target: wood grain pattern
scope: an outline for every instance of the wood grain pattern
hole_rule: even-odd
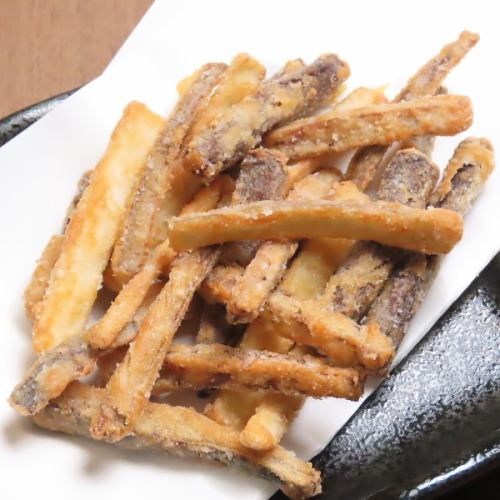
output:
[[[0,118],[41,100],[84,84],[96,77],[101,73],[151,4],[153,0],[0,0]]]

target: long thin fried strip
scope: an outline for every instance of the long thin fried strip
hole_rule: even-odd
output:
[[[285,355],[259,350],[237,349],[222,344],[202,345],[198,344],[193,346],[175,345],[166,355],[163,367],[160,386],[169,391],[179,388],[204,388],[217,387],[233,389],[247,388],[254,390],[268,390],[297,395],[308,395],[319,398],[324,397],[339,397],[357,400],[363,391],[363,378],[356,369],[334,367],[317,357]]]
[[[319,241],[311,241],[312,249],[306,252],[282,285],[283,291],[305,299],[311,299],[322,293],[322,302],[333,310],[342,313],[355,320],[359,320],[378,294],[395,262],[394,255],[398,253],[371,243],[361,244],[327,283],[328,275],[324,272],[330,268],[324,261],[324,249],[317,247]],[[407,150],[397,154],[386,168],[380,182],[376,198],[388,201],[396,201],[416,207],[424,207],[436,183],[440,170],[423,155],[414,150]],[[296,398],[287,398],[268,395],[262,400],[240,435],[240,439],[243,444],[254,449],[269,449],[277,444],[286,430],[287,424],[300,408],[301,401]],[[345,256],[353,242],[346,240],[345,249],[333,246],[334,256]],[[311,275],[317,277],[318,282],[308,286],[303,286],[311,282]],[[306,279],[301,272],[310,271]],[[338,244],[340,240],[329,240]]]
[[[166,353],[173,337],[179,327],[196,290],[216,262],[219,254],[218,250],[207,248],[184,254],[178,256],[172,264],[169,280],[151,307],[142,323],[134,342],[130,347],[123,361],[116,370],[106,386],[107,398],[92,422],[92,432],[94,436],[112,441],[120,440],[131,432],[148,399]]]
[[[374,302],[367,315],[367,323],[377,323],[380,328],[392,341],[396,349],[399,345],[408,327],[409,321],[414,315],[423,297],[424,291],[424,283],[427,279],[428,269],[428,257],[420,254],[414,254],[405,260],[404,264],[396,270],[389,280],[385,284],[381,292]]]
[[[143,169],[147,154],[155,140],[163,124],[163,119],[139,103],[133,102],[127,106],[121,119],[114,131],[104,156],[93,172],[90,182],[67,227],[60,255],[55,266],[41,307],[40,316],[34,327],[34,350],[39,353],[51,348],[68,338],[82,332],[101,284],[102,274],[106,266],[124,216],[129,198]]]
[[[442,48],[440,52],[419,69],[416,74],[412,77],[394,100],[396,102],[439,93],[439,87],[449,73],[477,43],[480,37],[476,34],[465,31],[460,34],[459,39]],[[365,190],[381,164],[388,148],[384,146],[368,146],[359,150],[351,160],[346,173],[346,178],[354,182],[360,189]]]
[[[180,198],[184,196],[185,192],[172,193],[168,190],[169,176],[178,174],[171,172],[185,137],[197,114],[207,103],[214,87],[220,80],[226,68],[225,64],[207,64],[198,71],[189,88],[176,105],[148,156],[144,173],[137,188],[136,193],[128,208],[127,218],[123,226],[120,237],[113,251],[112,266],[114,276],[121,282],[125,282],[140,270],[152,248],[158,243],[154,234],[156,216],[166,202],[165,197],[170,196]],[[177,215],[175,207],[170,215]]]
[[[181,457],[190,456],[205,461],[239,466],[255,474],[278,482],[285,493],[292,498],[306,498],[319,494],[321,490],[320,474],[311,465],[296,458],[294,454],[280,447],[264,454],[245,449],[238,441],[238,433],[216,423],[192,409],[148,402],[142,415],[134,425],[133,434],[119,444],[130,449],[157,449],[172,455]],[[105,393],[102,389],[92,388],[79,383],[73,383],[60,398],[54,401],[33,419],[36,424],[50,430],[90,437],[90,423],[94,414],[105,400]]]
[[[476,44],[479,40],[479,34],[463,31],[457,40],[443,47],[439,53],[425,64],[407,83],[398,95],[395,100],[400,101],[413,99],[420,96],[434,94],[448,74]]]
[[[360,365],[369,370],[377,370],[387,365],[392,359],[394,351],[391,341],[384,335],[380,331],[376,325],[360,326],[355,322],[342,314],[328,311],[317,301],[300,301],[280,293],[273,293],[269,299],[269,307],[272,311],[273,317],[278,320],[276,327],[280,334],[298,343],[313,347],[323,352],[333,361],[340,366],[353,366]]]
[[[30,281],[24,292],[25,310],[27,317],[34,322],[39,315],[43,299],[50,280],[50,274],[60,255],[64,239],[63,235],[53,235],[45,247],[33,273]],[[73,198],[67,210],[64,226],[66,228],[85,190],[90,182],[92,171],[88,171],[83,174],[78,183],[76,195]]]
[[[190,216],[173,218],[170,223],[170,239],[173,250],[181,251],[229,241],[236,241],[241,239],[270,240],[310,239],[325,237],[342,238],[361,240],[372,240],[385,245],[426,253],[448,253],[461,238],[463,229],[463,220],[457,213],[443,209],[418,209],[407,207],[395,202],[369,201],[327,201],[322,200],[311,202],[257,202],[229,208],[218,209]]]
[[[417,310],[436,272],[439,265],[440,258],[435,256],[428,257],[420,255],[413,255],[408,257],[406,261],[389,280],[369,311],[366,320],[370,323],[377,323],[383,332],[391,338],[395,346],[399,345],[407,330],[411,319]],[[449,163],[442,181],[436,192],[435,202],[451,210],[455,210],[463,216],[468,212],[473,202],[477,198],[494,167],[493,149],[490,142],[486,139],[468,138],[460,143]]]
[[[35,321],[39,314],[44,295],[49,284],[51,272],[60,254],[65,236],[59,235],[53,235],[45,247],[39,260],[38,261],[29,283],[24,292],[24,302],[26,315],[31,321]]]
[[[190,143],[187,150],[186,164],[195,172],[207,179],[213,177],[221,170],[229,167],[244,157],[247,152],[260,142],[262,134],[274,126],[300,114],[313,110],[323,103],[349,75],[348,65],[333,54],[325,54],[311,64],[263,82],[255,94],[246,98],[221,115],[220,119]]]
[[[138,309],[147,299],[148,295],[155,286],[151,284],[161,271],[167,260],[171,260],[173,256],[167,241],[158,247],[140,272],[125,285],[102,318],[82,336],[77,335],[39,356],[23,379],[13,391],[10,397],[10,403],[21,415],[33,415],[47,405],[50,399],[58,397],[70,382],[90,373],[94,368],[99,353],[98,349],[104,350],[131,341],[130,333],[134,333],[128,327],[133,321]],[[191,213],[198,210],[205,210],[216,206],[225,191],[231,188],[229,180],[221,175],[209,186],[202,189],[184,209],[182,213]]]
[[[232,296],[232,300],[227,303],[228,319],[234,323],[248,323],[257,318],[266,299],[282,278],[286,270],[287,263],[295,253],[298,247],[297,243],[291,242],[287,243],[265,242],[257,251],[254,259],[250,262],[236,287]],[[322,176],[312,176],[296,183],[287,199],[293,201],[322,198],[324,197],[322,193],[317,194],[319,181],[319,189],[330,184],[328,179],[322,179],[329,174],[325,171]],[[362,87],[354,91],[334,107],[335,112],[344,111],[375,102],[386,102],[385,97],[381,91],[368,89]],[[335,199],[343,199],[342,192],[335,192]],[[316,185],[311,185],[311,180],[315,181]],[[294,168],[296,174],[298,169]]]
[[[264,142],[266,146],[280,150],[293,160],[322,155],[333,152],[340,152],[363,146],[378,144],[387,145],[395,141],[404,140],[421,135],[454,135],[467,129],[472,123],[472,106],[469,97],[454,95],[442,95],[440,96],[424,97],[407,102],[372,105],[348,111],[302,119],[270,132],[266,137]]]

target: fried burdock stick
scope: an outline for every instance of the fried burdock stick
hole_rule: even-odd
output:
[[[330,276],[346,257],[354,242],[347,240],[324,239],[309,241],[293,263],[280,286],[282,294],[301,299],[313,299],[323,292]],[[414,206],[423,207],[435,184],[438,174],[437,168],[418,152],[411,150],[398,154],[388,167],[381,180],[378,195],[382,199],[407,203]],[[285,432],[290,421],[303,404],[301,398],[289,398],[268,394],[257,403],[254,415],[249,419],[240,435],[240,439],[244,445],[256,449],[269,449],[277,444]],[[292,341],[280,335],[281,327],[272,321],[272,310],[268,310],[245,331],[242,344],[255,348],[265,348],[286,353],[294,345]],[[234,402],[244,398],[246,394],[241,395],[225,391],[205,411],[213,418],[222,423],[240,423],[235,417],[233,409],[239,406]],[[219,280],[230,287],[239,270],[233,269],[234,273],[224,272],[218,268],[214,272],[220,272]],[[357,299],[367,299],[368,293],[357,295]],[[211,289],[209,277],[204,286]],[[366,268],[360,261],[358,271]],[[359,307],[365,309],[371,302],[365,301],[365,305]],[[401,197],[400,193],[402,186],[405,197]],[[272,297],[280,297],[275,291]],[[282,328],[288,330],[288,336],[291,328]],[[352,269],[358,267],[353,264]]]
[[[412,101],[373,105],[348,111],[302,119],[270,132],[265,139],[265,145],[281,151],[291,159],[298,159],[317,156],[333,152],[340,152],[359,147],[370,145],[388,145],[395,141],[405,140],[414,136],[427,135],[454,135],[467,129],[472,123],[472,106],[469,97],[453,95],[436,96],[419,98]]]
[[[112,375],[106,387],[106,399],[92,421],[91,432],[95,437],[112,441],[120,440],[131,432],[135,423],[143,410],[159,372],[164,358],[174,335],[178,329],[196,290],[216,262],[219,255],[218,249],[206,248],[177,256],[172,263],[168,281],[149,310],[134,341],[131,345],[123,361]]]
[[[426,256],[415,254],[405,259],[388,281],[368,312],[366,322],[377,323],[383,332],[391,338],[397,348],[407,331],[410,321],[416,312],[428,289],[437,271],[441,258],[436,256]],[[467,138],[458,145],[447,167],[441,184],[434,194],[433,201],[436,205],[455,211],[465,216],[480,193],[484,185],[494,168],[493,148],[488,140],[481,138]]]
[[[361,242],[355,249],[348,259],[331,278],[328,283],[321,299],[325,306],[332,310],[346,315],[351,318],[359,321],[364,315],[384,284],[397,261],[404,254],[396,249],[384,247],[372,242]],[[389,202],[397,202],[412,208],[421,209],[425,207],[436,185],[439,175],[439,169],[423,154],[414,149],[406,149],[398,152],[384,170],[376,195],[378,200]]]
[[[266,242],[261,245],[253,259],[248,265],[241,279],[235,288],[231,300],[226,304],[229,320],[234,323],[248,323],[257,318],[268,296],[280,281],[286,269],[287,262],[292,258],[298,248],[298,244],[294,242],[283,243],[273,242]],[[297,182],[287,198],[290,201],[299,201],[319,199],[324,198],[327,193],[321,192],[321,186],[329,185],[320,176],[312,177]],[[379,102],[385,102],[385,98],[381,90],[373,90],[362,87],[355,90],[334,107],[335,112],[344,111],[368,104]],[[337,193],[337,198],[342,198],[343,194]],[[315,182],[316,186],[310,184]],[[323,176],[327,175],[326,171]]]
[[[181,251],[229,241],[267,239],[272,240],[309,239],[325,237],[354,239],[359,240],[372,240],[382,244],[425,253],[448,253],[462,237],[463,223],[461,216],[454,212],[444,209],[415,209],[393,202],[371,201],[327,201],[321,200],[302,202],[257,202],[235,207],[219,209],[188,216],[173,218],[170,223],[170,242],[174,250]]]
[[[405,101],[420,97],[433,95],[440,92],[439,88],[446,77],[449,73],[477,43],[479,39],[479,35],[464,30],[457,40],[443,47],[440,52],[419,69],[397,96],[393,102]],[[368,186],[375,173],[379,168],[387,151],[387,146],[375,145],[359,149],[351,160],[346,173],[346,178],[354,182],[361,190],[365,190]]]
[[[284,198],[289,189],[289,174],[286,164],[288,159],[283,154],[276,151],[259,148],[249,152],[242,161],[231,202],[232,205],[267,200],[280,200]],[[240,241],[227,243],[222,249],[221,262],[236,262],[246,266],[253,258],[262,242],[256,241]]]
[[[60,254],[50,278],[38,318],[34,325],[33,346],[36,352],[40,353],[52,348],[69,337],[80,334],[84,328],[102,280],[102,276],[125,215],[127,203],[142,172],[148,152],[155,140],[163,124],[163,119],[139,103],[133,102],[128,105],[114,131],[104,156],[93,172],[90,182],[83,195],[67,226]]]
[[[298,242],[278,242],[268,241],[261,244],[257,250],[255,255],[235,284],[226,304],[228,319],[231,323],[248,323],[257,318],[264,302],[284,274],[288,260],[293,256],[298,247]],[[332,169],[313,174],[296,183],[286,200],[321,199],[334,194],[333,185],[341,179],[340,173],[336,170]]]
[[[326,101],[340,84],[349,76],[349,66],[334,54],[325,54],[308,66],[300,67],[293,71],[287,71],[282,75],[263,82],[255,94],[246,98],[221,115],[219,120],[189,143],[187,150],[186,163],[190,169],[208,180],[222,170],[231,166],[244,157],[246,153],[260,142],[262,135],[276,125],[297,116],[313,111]]]
[[[321,493],[321,476],[309,463],[301,461],[291,452],[279,447],[267,453],[257,453],[244,448],[239,442],[238,433],[211,420],[192,409],[148,402],[141,416],[134,425],[133,432],[126,440],[121,441],[120,445],[130,449],[150,449],[160,450],[174,456],[184,457],[189,456],[205,461],[239,466],[257,475],[278,482],[285,493],[292,498],[303,499]],[[67,388],[64,394],[33,418],[34,422],[41,427],[51,430],[90,437],[90,424],[94,414],[105,401],[105,391],[75,382]]]
[[[244,389],[272,391],[296,395],[308,395],[319,398],[326,397],[339,397],[356,400],[362,394],[364,377],[355,369],[334,367],[318,357],[279,354],[266,351],[233,348],[222,344],[200,345],[191,346],[181,345],[172,346],[165,358],[160,378],[155,387],[155,393],[168,392],[181,388],[203,389],[216,387],[237,390]]]
[[[64,240],[64,235],[53,235],[45,247],[38,261],[29,283],[24,292],[24,302],[26,315],[33,323],[39,315],[42,301],[50,280],[50,274],[60,255]]]
[[[165,196],[173,195],[168,190],[169,177],[179,172],[172,172],[175,161],[179,154],[183,142],[199,111],[205,107],[215,86],[219,83],[227,65],[209,63],[197,70],[189,86],[172,111],[160,135],[148,155],[145,170],[128,207],[128,212],[119,239],[114,248],[111,262],[113,274],[121,283],[125,282],[140,270],[152,248],[159,242],[154,234],[155,228],[155,219],[163,205],[167,203]],[[174,208],[171,215],[177,214]],[[177,193],[177,199],[182,195]]]
[[[93,420],[91,430],[94,436],[111,441],[120,440],[129,433],[148,399],[161,367],[163,359],[197,289],[216,263],[221,249],[209,247],[178,255],[172,263],[169,280],[148,312],[134,341],[123,360],[107,383],[107,402]],[[232,200],[237,199],[240,191],[235,191],[232,196]]]
[[[170,248],[167,241],[157,248],[141,271],[124,286],[102,318],[82,335],[76,335],[38,357],[23,379],[15,388],[10,397],[10,403],[21,415],[33,415],[46,406],[50,399],[58,397],[70,382],[90,373],[95,367],[96,360],[102,350],[118,346],[130,341],[131,337],[126,335],[128,326],[139,308],[144,302],[153,283],[165,265],[171,262],[175,255]],[[231,183],[227,177],[221,175],[209,186],[201,190],[184,210],[187,213],[198,210],[205,210],[216,206]]]

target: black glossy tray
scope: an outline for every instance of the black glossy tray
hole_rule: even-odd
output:
[[[313,460],[325,478],[323,499],[359,499],[436,498],[450,492],[457,494],[457,488],[474,478],[490,472],[489,485],[500,467],[500,253],[477,278],[395,371],[363,405],[323,451]],[[0,121],[0,146],[25,129],[68,96],[70,92],[27,108]],[[467,492],[462,489],[461,498],[485,498],[485,492],[480,488]],[[500,498],[500,481],[492,486],[499,496],[492,491],[488,498]],[[284,498],[279,492],[272,499]]]

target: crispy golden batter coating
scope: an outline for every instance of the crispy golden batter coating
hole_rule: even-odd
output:
[[[165,359],[160,379],[155,391],[169,392],[178,388],[189,388],[200,389],[214,387],[271,391],[297,395],[308,395],[319,398],[324,397],[339,397],[357,400],[362,393],[364,377],[355,369],[333,367],[322,359],[311,356],[298,356],[281,354],[259,350],[239,349],[220,344],[203,345],[199,344],[194,346],[178,345],[172,346]]]
[[[26,315],[33,323],[39,315],[44,295],[48,286],[52,270],[59,257],[62,247],[64,239],[64,235],[53,235],[45,247],[35,268],[29,283],[24,292],[24,302]]]
[[[382,244],[425,253],[448,253],[461,238],[463,229],[463,220],[457,213],[443,209],[417,209],[408,207],[395,202],[371,201],[328,201],[321,200],[304,202],[257,202],[239,206],[214,210],[190,216],[173,218],[170,223],[170,240],[173,250],[180,251],[230,241],[256,239],[280,240],[301,239],[312,239],[326,237],[376,241]]]
[[[321,476],[309,463],[301,461],[291,452],[279,447],[267,453],[256,453],[243,447],[238,441],[238,433],[209,419],[190,408],[176,407],[148,402],[143,413],[134,426],[132,435],[119,444],[133,450],[147,449],[151,450],[156,449],[178,457],[192,457],[205,461],[239,466],[257,475],[278,482],[283,490],[290,498],[303,499],[319,494],[321,490]],[[33,419],[37,425],[51,430],[90,437],[90,423],[95,412],[98,411],[105,398],[104,390],[90,387],[75,381],[62,396],[53,402]]]
[[[395,103],[404,100],[410,100],[416,97],[447,93],[439,87],[449,73],[475,45],[480,37],[476,34],[464,31],[457,40],[443,47],[439,53],[418,70],[416,74],[412,77],[394,100]],[[365,190],[376,172],[380,167],[388,147],[380,146],[367,146],[359,150],[351,160],[346,173],[346,178],[354,182],[361,190]],[[430,154],[422,149],[422,144],[412,144],[426,154]]]
[[[104,157],[96,167],[77,207],[66,229],[60,256],[55,264],[34,330],[34,350],[39,353],[48,350],[71,336],[82,333],[102,280],[102,276],[125,215],[127,204],[144,166],[148,151],[152,146],[163,124],[163,120],[140,103],[134,102],[127,106],[121,119],[114,131]]]
[[[166,262],[170,262],[174,255],[166,241],[157,248],[141,271],[124,286],[102,318],[82,335],[76,335],[39,356],[23,379],[16,387],[10,397],[10,404],[22,415],[32,415],[47,405],[50,399],[58,397],[70,382],[90,373],[95,367],[96,360],[100,353],[97,349],[113,348],[130,342],[137,333],[137,325],[145,316],[145,307],[150,305],[152,298],[158,294],[157,285],[153,284]],[[221,175],[209,186],[202,189],[184,209],[182,213],[192,213],[198,210],[204,210],[216,206],[230,183]]]
[[[96,437],[112,441],[119,440],[129,434],[140,415],[148,399],[166,353],[173,337],[180,325],[196,290],[216,262],[219,251],[207,248],[177,256],[172,264],[168,281],[152,305],[142,323],[134,342],[128,350],[124,360],[117,368],[106,387],[106,400],[92,422],[91,432]]]
[[[378,144],[383,145],[421,135],[454,135],[467,129],[472,123],[472,106],[469,97],[452,95],[439,95],[441,96],[424,97],[411,101],[386,104],[376,104],[348,111],[318,116],[299,120],[272,131],[265,137],[265,145],[280,150],[292,160],[322,155],[332,152],[340,152],[358,147]]]
[[[129,204],[127,216],[122,227],[120,237],[113,251],[111,263],[114,277],[124,283],[140,270],[151,250],[164,239],[157,220],[161,216],[177,215],[182,206],[194,193],[197,187],[195,182],[190,182],[189,192],[185,190],[174,193],[169,187],[176,176],[187,182],[186,176],[176,162],[184,140],[197,115],[206,105],[214,88],[220,80],[226,68],[225,64],[205,64],[195,75],[185,93],[179,100],[167,121],[158,139],[149,152],[144,173]]]
[[[287,71],[276,78],[272,78],[262,83],[255,94],[246,98],[221,115],[219,120],[188,144],[186,162],[190,169],[208,180],[222,170],[231,166],[244,157],[247,152],[258,144],[263,133],[280,123],[313,110],[325,102],[334,91],[349,75],[348,65],[333,54],[325,54],[309,65],[292,71]]]
[[[457,147],[445,170],[440,186],[433,195],[432,203],[441,206],[443,201],[451,190],[453,185],[451,180],[458,179],[456,175],[458,171],[468,165],[473,165],[480,177],[479,179],[482,185],[488,178],[494,167],[493,147],[488,139],[470,137],[460,142]],[[456,207],[446,207],[463,214],[464,212]]]

